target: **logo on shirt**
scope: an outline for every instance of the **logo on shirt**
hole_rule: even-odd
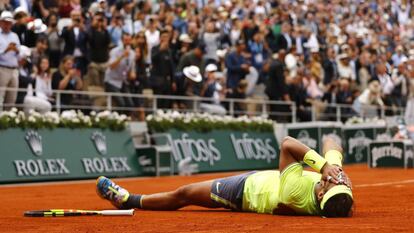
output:
[[[217,193],[220,193],[219,188],[219,187],[221,184],[222,183],[218,182],[216,184],[216,189]]]

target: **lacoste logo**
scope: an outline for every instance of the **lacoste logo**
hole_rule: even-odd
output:
[[[143,155],[144,156],[140,156],[138,159],[139,164],[142,166],[148,166],[152,164],[152,163],[151,159],[147,158],[147,156]]]
[[[92,133],[91,139],[94,143],[94,145],[96,149],[101,155],[105,155],[107,152],[106,138],[105,135],[101,134],[103,133],[99,131],[96,131]]]
[[[30,130],[26,133],[25,138],[25,139],[29,146],[33,154],[34,154],[37,156],[43,155],[42,154],[43,150],[42,149],[42,137],[37,133],[39,132],[32,130]]]

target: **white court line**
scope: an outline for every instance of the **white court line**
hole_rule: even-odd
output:
[[[394,185],[403,184],[414,183],[414,179],[408,179],[410,180],[406,180],[391,182],[384,182],[380,183],[364,184],[356,185],[354,186],[358,188],[365,187],[376,187],[383,186]]]

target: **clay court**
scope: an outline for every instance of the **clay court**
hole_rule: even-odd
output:
[[[98,197],[95,193],[94,180],[82,181],[0,186],[3,202],[0,208],[1,215],[0,219],[2,232],[145,232],[292,232],[412,232],[414,228],[414,170],[394,169],[369,169],[364,165],[353,165],[345,168],[353,182],[356,205],[356,212],[353,218],[333,219],[327,219],[319,217],[298,217],[263,215],[248,213],[237,213],[222,209],[212,210],[196,207],[190,207],[177,211],[168,212],[136,211],[134,217],[113,217],[93,216],[49,218],[33,218],[23,217],[23,211],[28,210],[59,208],[98,209],[113,209],[111,205]],[[114,179],[131,192],[146,193],[168,191],[184,184],[236,174],[237,173],[217,173],[213,174],[203,174],[185,177],[138,178]]]

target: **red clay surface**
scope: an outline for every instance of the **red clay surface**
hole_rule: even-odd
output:
[[[97,209],[113,209],[111,205],[97,196],[94,187],[94,181],[60,183],[11,186],[0,186],[1,195],[3,202],[0,206],[0,232],[143,232],[290,232],[414,232],[414,170],[394,169],[369,169],[364,165],[354,165],[345,168],[353,182],[356,205],[356,212],[353,218],[333,219],[327,219],[319,217],[298,217],[263,215],[248,213],[238,213],[225,210],[210,210],[199,207],[190,207],[177,211],[166,212],[156,211],[136,211],[133,217],[109,217],[97,216],[46,218],[33,218],[23,217],[23,211],[28,210],[59,208]],[[131,192],[148,194],[154,192],[168,191],[185,184],[231,175],[236,173],[222,173],[220,174],[205,174],[188,177],[174,177],[121,179],[115,180]]]

